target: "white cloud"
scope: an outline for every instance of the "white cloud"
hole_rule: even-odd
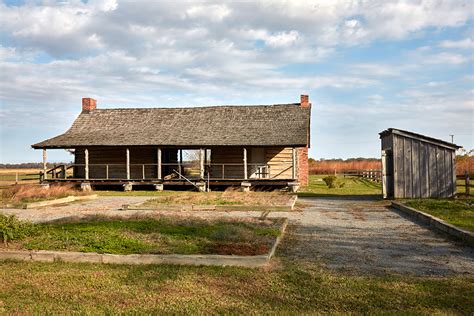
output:
[[[448,40],[447,40],[440,42],[439,46],[445,48],[453,48],[466,49],[470,49],[474,48],[474,40],[470,38],[466,38],[466,39],[456,41]]]
[[[441,53],[429,55],[424,57],[423,62],[427,64],[452,64],[456,65],[465,63],[473,59],[460,54],[446,53],[448,52],[443,52]]]

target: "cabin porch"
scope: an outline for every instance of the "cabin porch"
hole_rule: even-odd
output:
[[[123,185],[125,189],[135,185],[154,185],[156,189],[163,189],[163,186],[190,186],[203,187],[232,186],[242,186],[246,188],[252,186],[287,186],[297,182],[297,148],[287,147],[215,147],[191,148],[144,146],[118,147],[79,147],[74,149],[74,163],[63,165],[58,165],[48,170],[46,168],[46,149],[43,149],[43,156],[44,168],[42,176],[42,182],[57,182],[86,183],[93,186],[110,185]]]

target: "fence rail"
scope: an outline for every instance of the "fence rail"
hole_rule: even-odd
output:
[[[377,182],[381,182],[382,178],[382,171],[380,170],[373,169],[369,170],[345,170],[340,173],[343,177],[349,176],[354,177],[359,177],[367,179],[373,181]],[[337,175],[337,173],[335,170],[335,174]]]
[[[471,195],[471,188],[473,188],[474,186],[471,182],[472,175],[471,175],[467,173],[463,175],[457,175],[456,178],[456,188],[457,194],[464,194],[468,196]],[[462,190],[457,189],[459,188],[464,188],[464,192],[462,192]]]

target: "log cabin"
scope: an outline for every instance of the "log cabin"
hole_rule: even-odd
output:
[[[98,109],[96,99],[82,98],[82,111],[65,133],[32,145],[34,149],[43,149],[43,169],[41,179],[42,183],[60,182],[77,183],[84,189],[102,185],[121,185],[126,190],[131,190],[136,185],[153,185],[158,191],[167,186],[193,186],[202,191],[214,186],[239,186],[246,190],[260,186],[286,187],[293,191],[308,183],[308,149],[310,145],[310,129],[311,107],[308,95],[301,95],[300,103],[267,105],[166,108],[134,108]],[[74,163],[57,165],[50,169],[46,168],[46,151],[51,149],[67,149],[74,154]]]

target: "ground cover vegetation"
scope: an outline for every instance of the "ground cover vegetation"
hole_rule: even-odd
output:
[[[235,255],[256,255],[268,253],[279,233],[282,220],[278,219],[268,219],[264,220],[250,219],[231,220],[227,219],[215,220],[207,220],[195,218],[169,217],[152,217],[112,218],[96,216],[80,219],[66,219],[40,224],[29,224],[0,214],[0,232],[5,236],[3,249],[46,250],[92,252],[118,254],[212,254]]]

